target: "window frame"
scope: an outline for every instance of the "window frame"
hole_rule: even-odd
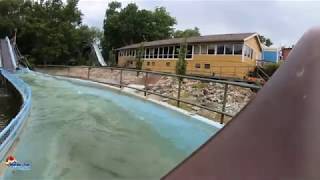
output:
[[[154,57],[152,58],[157,59],[158,59],[159,53],[159,47],[155,48],[154,49]]]
[[[225,45],[223,44],[217,44],[216,47],[216,55],[225,55]],[[222,54],[218,53],[219,49],[219,46],[222,46],[223,48],[223,53]]]
[[[244,44],[242,43],[237,43],[233,44],[233,55],[242,55],[243,53],[243,48]],[[236,45],[240,45],[241,46],[240,50],[240,54],[235,54],[235,49]]]
[[[234,55],[233,52],[234,54],[233,47],[234,47],[233,44],[225,44],[224,47],[224,54],[227,55]],[[229,46],[230,47],[231,45],[231,54],[227,54],[227,46]]]
[[[186,60],[190,60],[193,59],[193,45],[190,45],[187,44],[185,58]],[[188,48],[191,46],[191,54],[188,53]],[[190,55],[191,55],[191,57],[187,57]]]
[[[207,54],[210,55],[216,55],[217,53],[217,44],[211,43],[212,44],[207,44]],[[209,46],[213,46],[214,53],[213,54],[209,54],[209,50]],[[211,51],[213,49],[211,48],[210,48]]]
[[[149,48],[149,59],[153,59],[154,55],[154,48]]]
[[[194,53],[193,51],[194,55],[198,55],[201,54],[201,45],[199,44],[195,44],[194,47]],[[198,49],[198,51],[196,54],[196,49]]]
[[[174,57],[174,59],[176,59],[179,58],[179,53],[180,53],[180,45],[176,45],[174,46],[174,56],[173,57]],[[175,50],[178,49],[178,50]],[[177,51],[177,54],[176,54]],[[178,47],[178,48],[177,48]]]
[[[163,53],[164,57],[162,58],[167,59],[168,57],[169,47],[167,46],[166,45],[163,49]],[[167,52],[164,51],[167,50]]]
[[[168,47],[168,58],[171,59],[174,57],[174,46],[170,46]],[[172,51],[170,55],[170,48]],[[171,49],[172,48],[172,49]]]
[[[163,47],[159,47],[159,57],[158,55],[159,59],[163,59]]]
[[[207,55],[208,53],[208,44],[201,44],[200,47],[200,54],[203,55]],[[206,50],[204,51],[203,52],[203,48],[204,46]]]
[[[211,69],[211,64],[204,64],[204,69]]]

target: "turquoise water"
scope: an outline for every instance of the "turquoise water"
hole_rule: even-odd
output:
[[[14,155],[18,161],[32,164],[32,171],[18,171],[6,170],[5,179],[158,179],[184,159],[216,132],[217,128],[213,127],[172,110],[144,100],[105,88],[91,87],[75,81],[58,79],[45,75],[31,72],[19,75],[32,87],[33,99],[31,114],[22,133]]]

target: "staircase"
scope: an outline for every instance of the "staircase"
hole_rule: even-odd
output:
[[[256,68],[256,72],[257,76],[265,81],[268,81],[270,78],[270,76],[264,71],[262,66],[261,65],[257,65]]]

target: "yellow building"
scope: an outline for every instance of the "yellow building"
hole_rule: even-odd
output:
[[[180,44],[186,42],[187,46],[186,61],[187,59],[187,74],[209,76],[217,76],[228,77],[245,78],[248,74],[248,72],[253,70],[256,64],[256,60],[261,60],[262,47],[257,33],[240,33],[236,34],[222,34],[184,38],[176,38],[133,44],[117,49],[117,58],[118,66],[123,67],[134,68],[136,59],[135,55],[142,43],[144,47],[143,64],[143,69],[146,70],[174,73],[177,59],[179,54]]]

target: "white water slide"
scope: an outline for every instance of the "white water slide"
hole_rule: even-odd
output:
[[[103,66],[107,66],[106,62],[105,62],[100,50],[97,45],[96,43],[92,43],[92,45],[94,49],[95,53],[100,65]]]

